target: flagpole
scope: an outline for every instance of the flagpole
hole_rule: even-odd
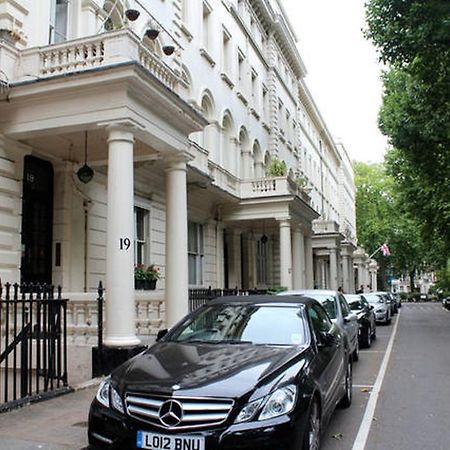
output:
[[[370,259],[381,250],[382,246],[380,246],[377,250],[370,255],[369,258]]]

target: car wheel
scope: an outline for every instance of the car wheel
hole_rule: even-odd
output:
[[[370,328],[370,326],[368,326],[363,337],[363,346],[366,348],[370,348],[371,346],[372,336],[372,332]]]
[[[319,406],[317,400],[313,400],[310,409],[308,419],[307,427],[304,435],[303,442],[302,450],[319,450],[320,446],[321,420],[320,415],[320,411]]]
[[[356,362],[357,361],[359,360],[359,342],[357,338],[355,350],[353,352],[352,356],[352,360]]]
[[[345,378],[345,391],[343,396],[339,403],[339,407],[346,408],[350,407],[350,406],[352,402],[352,367],[352,363],[350,359],[349,360],[347,366],[347,368]]]

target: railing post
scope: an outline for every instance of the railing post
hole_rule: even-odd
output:
[[[98,311],[97,316],[98,322],[97,320],[98,330],[98,350],[101,357],[103,350],[103,294],[104,290],[103,288],[102,281],[100,281],[98,287],[98,296],[97,301]]]

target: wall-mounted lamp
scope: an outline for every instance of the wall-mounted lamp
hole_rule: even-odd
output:
[[[87,164],[87,140],[88,134],[86,130],[85,135],[85,162],[83,166],[77,171],[77,176],[80,181],[85,184],[89,183],[92,179],[94,175],[94,170],[90,167]]]
[[[127,19],[131,21],[136,21],[139,17],[141,12],[135,9],[128,9],[125,11],[125,15]]]

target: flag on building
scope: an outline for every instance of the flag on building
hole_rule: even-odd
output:
[[[388,243],[385,243],[380,247],[382,252],[383,256],[390,256],[390,250],[387,244]]]

